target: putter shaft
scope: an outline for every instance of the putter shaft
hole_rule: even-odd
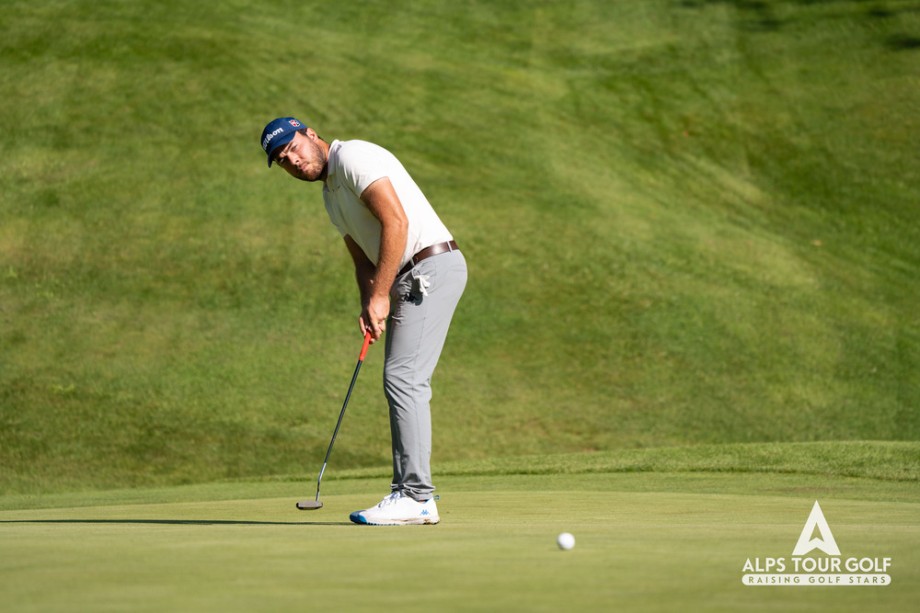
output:
[[[344,417],[345,412],[370,343],[371,335],[369,331],[365,334],[363,345],[340,412],[333,434],[326,452],[323,464],[318,474],[315,500],[316,506],[301,506],[302,502],[297,504],[297,508],[303,510],[309,510],[320,508],[323,504],[319,502],[321,483],[325,470]]]

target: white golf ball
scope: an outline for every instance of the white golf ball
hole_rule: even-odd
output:
[[[559,534],[557,538],[557,543],[560,549],[565,550],[571,550],[575,545],[575,539],[572,533],[564,532]]]

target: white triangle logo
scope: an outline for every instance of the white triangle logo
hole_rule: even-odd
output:
[[[806,555],[815,549],[819,549],[829,555],[840,555],[839,549],[817,500],[815,503],[807,520],[793,552],[794,557]],[[816,528],[819,532],[819,538],[811,538]]]

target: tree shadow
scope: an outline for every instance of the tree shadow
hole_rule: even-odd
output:
[[[151,525],[194,525],[207,526],[211,525],[266,526],[348,526],[356,525],[350,522],[325,522],[321,521],[315,522],[306,521],[288,522],[233,520],[190,520],[168,519],[25,519],[21,520],[0,520],[0,524],[95,524],[104,525],[109,524],[113,525],[128,524]]]
[[[675,0],[676,4],[686,9],[699,9],[709,5],[727,5],[735,7],[741,16],[740,23],[744,30],[762,32],[777,31],[790,23],[789,19],[784,20],[777,17],[774,12],[775,7],[782,4],[803,6],[814,5],[833,5],[837,3],[850,3],[857,2],[868,6],[859,14],[868,19],[888,19],[903,13],[920,12],[920,2],[903,3],[896,6],[892,6],[880,0]],[[890,49],[897,51],[907,51],[920,48],[920,36],[900,35],[889,38],[884,44]],[[828,13],[827,19],[838,18],[842,15]]]
[[[902,35],[898,35],[887,38],[886,44],[889,49],[896,51],[908,51],[920,49],[920,36]]]
[[[707,5],[719,4],[732,5],[745,15],[741,22],[744,30],[766,32],[779,30],[784,23],[774,15],[770,3],[765,0],[679,0],[678,4],[685,8],[701,8]]]

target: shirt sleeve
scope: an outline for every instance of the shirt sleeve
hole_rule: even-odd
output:
[[[389,176],[386,151],[370,143],[358,142],[350,142],[341,150],[339,161],[346,185],[350,187],[358,197],[374,182],[381,178]]]

